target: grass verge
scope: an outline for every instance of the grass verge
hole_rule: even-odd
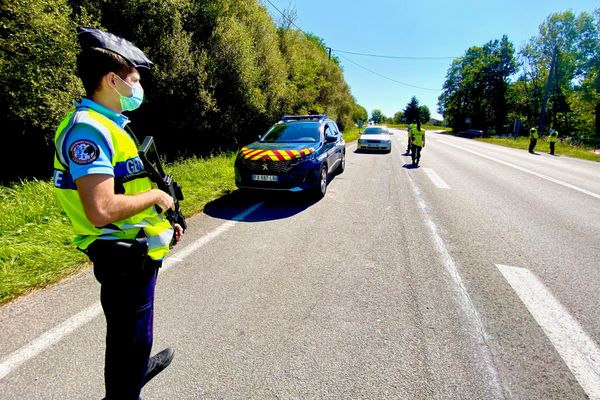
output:
[[[0,305],[23,293],[46,286],[87,267],[87,257],[76,249],[71,242],[73,235],[70,223],[57,201],[50,181],[34,180],[6,186],[0,186]],[[233,165],[235,154],[231,153],[212,157],[207,159],[189,158],[166,166],[166,170],[183,186],[185,199],[182,203],[184,214],[190,216],[200,212],[206,203],[230,191],[235,189]]]
[[[358,127],[354,126],[350,127],[352,128],[347,128],[343,133],[343,137],[346,143],[347,142],[348,143],[358,139],[360,136],[360,132],[365,129],[363,127],[360,131]]]
[[[562,142],[558,141],[555,146],[555,155],[564,155],[577,158],[600,162],[600,154],[596,154],[592,152],[592,148],[585,147]],[[515,139],[511,138],[486,138],[474,139],[476,140],[519,149],[528,150],[529,144],[529,137],[519,137]],[[549,153],[549,144],[544,138],[538,139],[534,152]]]

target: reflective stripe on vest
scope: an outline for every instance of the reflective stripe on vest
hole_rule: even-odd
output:
[[[76,186],[68,169],[67,152],[64,148],[68,134],[77,124],[86,124],[99,132],[106,142],[114,172],[115,183],[120,186],[125,194],[136,194],[146,192],[152,188],[151,182],[146,173],[135,143],[129,135],[110,119],[91,109],[80,108],[68,114],[60,124],[55,134],[54,186],[57,197],[69,218],[77,236],[74,241],[80,249],[85,250],[92,242],[100,237],[104,239],[134,239],[141,228],[147,237],[149,248],[148,255],[155,260],[160,260],[167,255],[173,234],[172,226],[165,217],[157,213],[154,205],[126,219],[114,222],[104,227],[95,227],[87,218]]]

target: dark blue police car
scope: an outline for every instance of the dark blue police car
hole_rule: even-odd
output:
[[[247,189],[283,190],[292,192],[309,191],[320,197],[325,196],[329,176],[335,172],[342,173],[345,167],[345,142],[335,122],[324,115],[305,115],[301,116],[285,116],[256,141],[242,148],[235,161],[235,181],[238,188]]]

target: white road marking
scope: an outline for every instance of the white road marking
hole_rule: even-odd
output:
[[[459,273],[456,265],[449,253],[439,233],[436,225],[430,217],[427,211],[427,207],[418,187],[408,171],[406,171],[406,175],[414,192],[425,223],[429,230],[434,241],[437,252],[446,270],[452,281],[454,290],[460,306],[470,329],[474,332],[473,336],[478,342],[479,358],[483,363],[488,373],[490,380],[490,387],[493,391],[494,398],[504,398],[502,386],[496,369],[493,362],[491,352],[488,344],[489,338],[479,314],[476,309]]]
[[[600,200],[600,194],[595,193],[579,187],[572,185],[568,183],[551,177],[546,175],[535,172],[523,167],[518,166],[512,163],[504,161],[488,155],[481,153],[477,151],[471,150],[449,142],[442,140],[437,140],[437,141],[459,149],[479,156],[504,165],[518,170],[538,177],[552,182],[588,195],[596,198]]]
[[[14,369],[26,361],[34,357],[62,339],[82,325],[90,321],[100,314],[102,310],[99,301],[91,306],[77,314],[31,341],[26,345],[17,350],[1,361],[0,366],[0,380],[8,374]]]
[[[423,169],[426,174],[434,184],[437,187],[443,189],[450,189],[449,185],[432,169],[430,168],[423,168]]]
[[[584,390],[591,399],[600,399],[600,351],[593,341],[559,301],[555,298],[533,273],[526,269],[497,264],[496,266],[523,302],[536,321],[541,327]]]
[[[77,329],[89,322],[102,313],[101,303],[97,302],[91,306],[68,319],[62,323],[51,329],[1,360],[0,365],[0,380],[22,364],[36,356],[58,342]],[[232,220],[225,222],[210,232],[191,243],[177,252],[175,256],[167,257],[164,262],[161,270],[165,270],[170,266],[182,261],[191,254],[212,240],[233,227],[240,221],[244,221],[247,216],[262,206],[265,202],[259,202],[232,218]]]

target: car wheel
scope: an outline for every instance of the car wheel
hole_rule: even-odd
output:
[[[321,168],[319,176],[319,179],[315,188],[315,196],[318,200],[319,199],[325,196],[327,188],[327,166],[324,164]]]

